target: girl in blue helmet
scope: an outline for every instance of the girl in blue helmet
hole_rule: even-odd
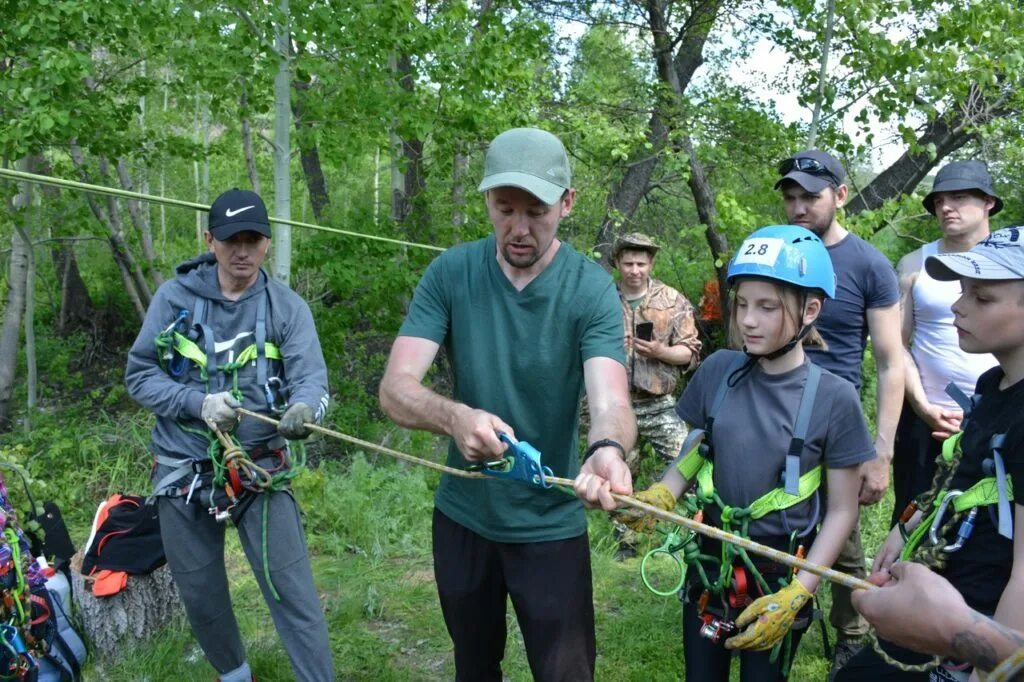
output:
[[[830,258],[818,236],[803,228],[789,225],[760,228],[745,240],[730,263],[727,277],[733,291],[729,334],[731,345],[743,351],[723,350],[712,354],[697,370],[675,408],[694,434],[660,480],[636,497],[666,510],[675,510],[677,499],[693,487],[695,495],[683,501],[688,508],[700,507],[706,522],[787,552],[802,553],[812,562],[831,567],[858,517],[859,464],[875,456],[856,392],[849,383],[809,363],[803,345],[824,343],[812,326],[826,300],[835,295],[835,278]],[[692,539],[697,546],[682,549],[688,573],[682,590],[685,664],[687,682],[727,682],[733,649],[740,649],[740,680],[785,680],[801,634],[809,622],[811,599],[821,579],[803,570],[793,575],[788,568],[707,538]],[[636,530],[651,530],[654,519],[632,511],[622,511],[619,519]]]

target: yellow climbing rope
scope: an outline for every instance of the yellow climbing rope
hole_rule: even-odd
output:
[[[658,518],[720,541],[735,544],[749,551],[795,569],[807,571],[829,581],[855,589],[874,589],[876,585],[756,542],[677,514],[660,509],[629,496],[612,493],[613,497],[622,504],[639,509]],[[306,423],[306,427],[312,431],[405,461],[463,478],[488,478],[484,473],[467,471],[443,465],[364,440],[312,423]],[[268,416],[240,408],[239,414],[274,424],[279,422]],[[573,479],[546,476],[545,480],[553,484],[569,487],[573,487]]]

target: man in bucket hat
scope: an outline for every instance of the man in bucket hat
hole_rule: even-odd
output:
[[[901,290],[902,338],[907,351],[905,358],[905,403],[896,435],[893,474],[895,500],[891,525],[897,522],[909,502],[930,487],[943,440],[960,429],[962,409],[944,389],[952,381],[966,396],[973,394],[977,378],[997,362],[992,355],[967,353],[960,348],[951,307],[961,293],[959,281],[935,280],[923,266],[928,256],[967,252],[990,234],[989,218],[1000,211],[1003,202],[994,193],[991,178],[985,165],[980,160],[952,161],[938,171],[930,193],[923,200],[924,207],[938,219],[942,237],[904,256],[897,266]]]
[[[635,479],[640,462],[640,446],[647,441],[664,463],[672,461],[678,454],[687,433],[686,426],[675,412],[675,399],[680,383],[680,375],[695,368],[698,362],[700,346],[692,305],[682,293],[650,276],[659,248],[648,235],[638,233],[622,235],[614,242],[612,254],[614,264],[620,275],[617,286],[625,328],[627,363],[632,407],[637,420],[638,438],[637,446],[628,453],[626,460]],[[622,559],[637,555],[631,541],[630,533],[626,533],[621,539],[616,558]]]
[[[574,206],[568,157],[558,137],[536,128],[518,128],[501,133],[488,147],[481,185],[494,234],[447,250],[430,264],[416,289],[407,315],[392,348],[380,389],[381,409],[400,425],[451,436],[447,465],[462,469],[503,458],[509,445],[499,436],[527,441],[542,453],[542,464],[561,478],[591,472],[610,480],[600,491],[610,506],[610,491],[631,494],[631,479],[621,460],[635,441],[635,423],[630,407],[624,355],[622,319],[613,281],[601,267],[558,239],[556,230]],[[544,490],[525,482],[443,476],[436,494],[433,522],[434,573],[444,618],[453,642],[457,680],[500,680],[506,639],[506,601],[511,596],[535,680],[593,679],[596,654],[589,547],[582,504],[576,498]],[[442,344],[454,375],[453,398],[444,397],[422,383]],[[579,397],[585,388],[591,417],[586,460],[581,469],[578,454]]]
[[[850,381],[859,392],[861,385],[861,367],[867,340],[870,334],[877,375],[876,458],[861,465],[860,504],[871,505],[881,500],[889,484],[889,467],[892,459],[894,435],[902,404],[903,382],[903,350],[900,343],[899,292],[896,275],[888,259],[874,247],[842,227],[837,216],[848,196],[845,169],[835,157],[821,150],[806,150],[783,160],[778,167],[780,177],[775,186],[782,194],[785,211],[789,222],[809,229],[822,239],[832,260],[836,276],[836,297],[825,305],[815,325],[829,349],[811,348],[807,350],[811,361]],[[837,644],[833,661],[832,674],[859,648],[861,638],[868,632],[867,624],[852,607],[849,588],[835,585],[829,619],[837,630]],[[858,577],[865,577],[864,556],[858,524],[834,567]]]

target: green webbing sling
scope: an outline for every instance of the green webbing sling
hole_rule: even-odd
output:
[[[1006,436],[1005,432],[991,435],[990,446],[995,473],[995,489],[997,494],[995,502],[984,503],[997,505],[997,533],[1008,539],[1013,539],[1013,517],[1010,504],[1013,499],[1010,479],[1005,470],[1005,465],[1001,452]],[[946,393],[957,402],[964,412],[961,433],[954,435],[955,441],[947,447],[948,439],[943,444],[942,456],[947,463],[952,461],[953,454],[960,443],[959,435],[963,433],[980,398],[977,394],[968,398],[953,381],[945,389]]]

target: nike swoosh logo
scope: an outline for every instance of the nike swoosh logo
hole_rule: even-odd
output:
[[[230,218],[240,213],[255,207],[254,205],[250,205],[236,210],[226,209],[225,212],[226,217]]]

